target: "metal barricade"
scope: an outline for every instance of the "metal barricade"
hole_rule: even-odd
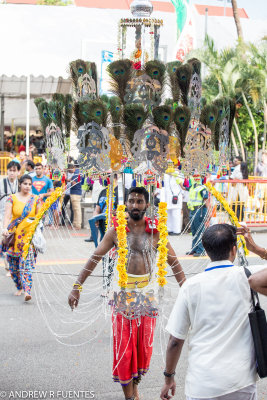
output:
[[[10,159],[12,158],[4,156],[0,156],[0,175],[2,175],[6,176],[7,172],[7,167],[8,163],[12,160]]]
[[[215,180],[211,182],[227,201],[230,206],[235,212],[239,221],[245,221],[250,226],[267,226],[267,178],[240,180]],[[218,223],[224,222],[225,214],[220,204],[216,204],[216,216]]]

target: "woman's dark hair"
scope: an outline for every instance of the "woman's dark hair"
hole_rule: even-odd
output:
[[[142,195],[144,196],[146,204],[147,203],[149,202],[149,194],[147,190],[143,187],[133,187],[131,188],[130,189],[128,193],[128,198],[131,193],[143,194]]]
[[[230,252],[237,243],[236,227],[228,224],[217,224],[208,228],[204,233],[202,237],[202,243],[208,255],[212,261],[216,261],[227,260]]]
[[[15,161],[10,161],[7,165],[7,170],[8,170],[14,167],[17,168],[18,171],[20,171],[21,167],[19,163]]]
[[[31,167],[33,169],[34,169],[35,165],[33,161],[29,160],[27,160],[27,165]]]
[[[245,162],[241,162],[240,168],[243,178],[244,179],[248,179],[248,170],[247,163]]]
[[[26,174],[25,174],[19,178],[19,185],[20,185],[26,180],[30,180],[32,183],[32,177],[30,175]]]

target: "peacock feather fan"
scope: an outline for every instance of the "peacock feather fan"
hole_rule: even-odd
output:
[[[34,101],[38,111],[40,123],[41,123],[43,133],[45,134],[47,126],[51,123],[51,119],[48,108],[48,103],[42,98],[36,98]]]
[[[161,62],[157,60],[153,60],[151,61],[146,62],[144,69],[145,73],[152,79],[158,80],[160,83],[162,87],[164,83],[164,82],[166,66]]]
[[[218,109],[215,104],[211,104],[204,106],[201,111],[200,120],[200,121],[204,126],[209,128],[211,130],[212,134],[214,134],[216,123],[218,116]]]
[[[78,128],[85,123],[88,123],[93,121],[102,126],[106,126],[107,118],[107,109],[104,103],[100,100],[91,100],[89,101],[79,101],[74,104],[74,117],[76,128]]]
[[[112,93],[118,97],[124,105],[124,101],[125,93],[128,81],[131,79],[133,70],[132,69],[132,65],[130,60],[126,59],[124,60],[118,60],[113,62],[108,65],[107,70],[109,75],[111,79],[111,83],[110,84]]]
[[[111,116],[112,122],[115,126],[113,128],[113,132],[116,139],[119,139],[120,137],[120,133],[121,129],[120,126],[116,126],[117,123],[118,125],[121,121],[123,114],[123,107],[120,98],[115,96],[112,96],[109,100],[109,111]]]
[[[164,105],[156,107],[152,110],[155,125],[160,129],[164,129],[165,131],[169,132],[170,126],[172,122],[173,118],[173,113],[171,107],[167,105]]]
[[[141,129],[146,119],[148,114],[145,110],[142,104],[130,104],[125,106],[123,114],[124,123],[126,127],[126,132],[127,136],[131,143],[132,143],[134,135],[137,130]]]
[[[68,95],[65,95],[64,104],[64,117],[65,133],[66,137],[70,137],[71,125],[72,116],[73,112],[73,99],[71,95],[70,94],[66,94]]]
[[[190,82],[192,74],[192,66],[189,64],[184,64],[177,68],[176,73],[179,87],[181,91],[181,101],[182,101],[184,105],[188,105],[188,96],[190,84]]]
[[[177,61],[173,61],[175,62],[171,62],[167,63],[167,72],[169,77],[171,90],[173,99],[173,102],[178,102],[180,97],[180,90],[176,73],[177,68],[181,65],[181,62]]]
[[[181,152],[181,156],[184,157],[184,148],[186,140],[186,137],[189,126],[191,114],[190,108],[186,106],[179,106],[175,109],[174,113],[173,118],[176,128],[179,134]]]

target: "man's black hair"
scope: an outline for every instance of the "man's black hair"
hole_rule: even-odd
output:
[[[233,157],[241,162],[242,162],[242,157],[238,155],[238,156]]]
[[[17,168],[18,171],[20,171],[21,167],[19,163],[15,161],[10,161],[7,165],[7,170],[8,170],[14,167]]]
[[[208,255],[212,261],[216,261],[227,260],[230,252],[237,243],[236,227],[228,224],[217,224],[208,228],[204,233],[202,237],[202,243]]]
[[[27,165],[31,167],[33,169],[34,169],[35,165],[33,161],[29,160],[27,160]]]
[[[43,167],[42,163],[38,162],[35,164],[35,168],[36,167],[40,166]]]
[[[143,194],[142,195],[144,196],[146,204],[147,203],[149,202],[149,194],[147,190],[143,187],[131,187],[128,193],[128,199],[131,193]]]

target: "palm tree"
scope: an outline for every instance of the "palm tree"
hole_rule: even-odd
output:
[[[238,38],[243,41],[243,33],[241,24],[240,19],[238,12],[237,0],[231,0],[232,4],[233,14],[236,26]]]

